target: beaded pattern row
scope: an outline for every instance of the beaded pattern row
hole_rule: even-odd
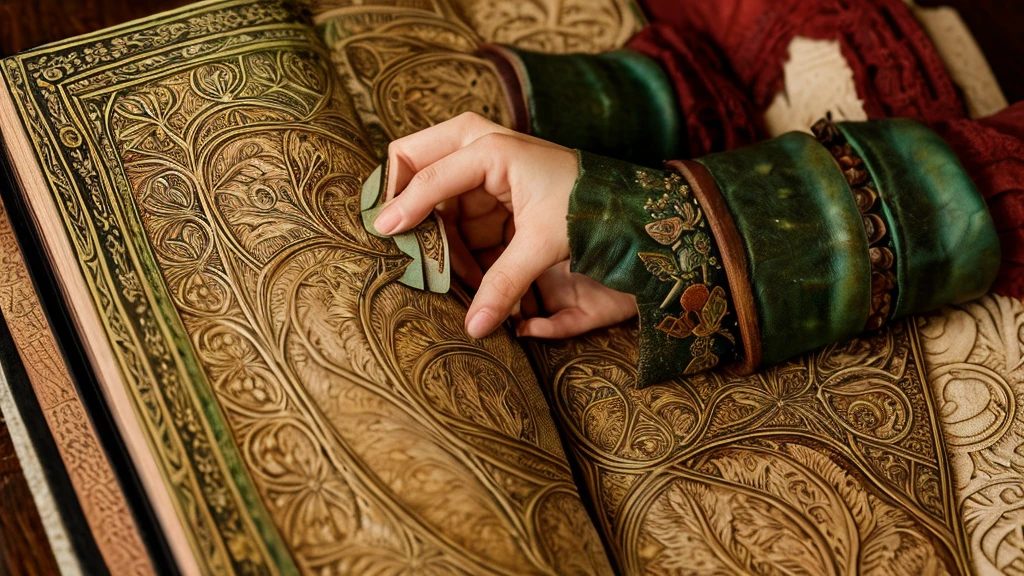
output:
[[[811,129],[818,141],[829,150],[838,165],[851,189],[863,223],[868,242],[871,267],[871,308],[865,328],[870,331],[880,328],[889,320],[896,300],[898,285],[895,273],[895,252],[893,244],[892,232],[888,229],[882,216],[883,202],[879,195],[876,185],[862,160],[836,126],[827,118],[818,121]]]

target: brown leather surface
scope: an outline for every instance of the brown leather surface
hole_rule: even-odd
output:
[[[185,4],[185,0],[156,0],[148,2],[133,2],[129,0],[88,0],[79,2],[2,0],[0,4],[0,56],[5,56],[45,43],[111,26],[115,24]],[[57,565],[42,526],[4,420],[0,417],[0,521],[0,574],[57,574]]]
[[[107,26],[187,3],[179,0],[162,0],[144,3],[127,0],[90,0],[74,3],[63,3],[58,0],[41,0],[34,2],[0,0],[0,53],[9,54],[43,43]],[[55,571],[52,555],[44,553],[42,530],[12,449],[7,431],[0,419],[0,511],[0,573],[51,573]],[[943,3],[956,6],[976,36],[998,77],[1009,100],[1014,102],[1024,96],[1024,75],[1015,72],[1021,65],[1016,57],[1024,46],[1024,41],[1012,34],[1024,15],[1024,6],[1017,6],[1012,0],[977,2],[963,1]],[[933,2],[920,2],[929,6]]]
[[[464,94],[461,82],[448,82],[436,93],[418,87],[455,74],[480,91],[495,85],[480,77],[480,62],[443,46],[475,48],[477,37],[438,7],[340,8],[336,15],[317,15],[338,74],[332,74],[315,35],[285,3],[226,3],[196,7],[168,17],[170,24],[141,22],[102,37],[75,40],[6,61],[4,72],[20,107],[37,104],[21,97],[29,89],[43,97],[70,76],[39,62],[51,56],[81,73],[72,97],[93,106],[108,100],[112,154],[72,164],[91,172],[118,163],[110,197],[82,199],[84,221],[69,221],[50,204],[43,187],[24,186],[35,224],[57,245],[69,225],[74,235],[109,215],[108,200],[135,222],[106,224],[74,264],[52,257],[101,380],[122,431],[142,421],[136,440],[150,442],[156,465],[139,476],[197,514],[169,512],[158,519],[200,544],[174,552],[180,559],[194,558],[199,570],[223,565],[242,571],[270,566],[314,572],[362,573],[361,563],[420,564],[425,557],[441,573],[611,573],[604,551],[582,505],[545,401],[525,356],[504,331],[483,341],[468,341],[462,329],[466,298],[414,292],[392,283],[403,263],[392,248],[368,237],[347,202],[374,165],[373,145],[448,115],[452,94]],[[55,139],[37,136],[35,146],[70,154],[95,133],[78,115]],[[114,322],[90,320],[100,297],[79,275],[83,269],[105,294],[116,294],[123,305],[97,311],[118,316]],[[180,107],[185,123],[152,132],[151,103]],[[18,174],[56,176],[54,164],[21,161]],[[127,250],[122,241],[138,229],[154,252]],[[230,58],[218,52],[220,38],[242,28],[251,33],[235,35]],[[142,339],[115,333],[117,345],[108,351],[106,326],[123,327]],[[280,85],[267,86],[267,62],[281,63]],[[111,255],[110,274],[90,261],[100,250]],[[48,110],[19,116],[48,122],[64,114]],[[153,72],[132,64],[160,50]],[[140,277],[159,295],[151,300],[133,285]],[[181,157],[167,138],[188,142],[188,153]],[[220,462],[238,462],[249,475],[235,474]],[[194,16],[211,26],[180,26]],[[387,11],[387,35],[375,28]],[[485,90],[476,101],[489,102],[495,91]],[[241,115],[231,107],[240,101],[248,105]],[[223,412],[204,409],[216,401]]]
[[[0,574],[28,575],[57,573],[57,565],[45,534],[6,425],[4,418],[0,414]]]

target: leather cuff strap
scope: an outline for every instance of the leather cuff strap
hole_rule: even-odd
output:
[[[763,363],[771,364],[815,348],[851,337],[862,331],[870,311],[870,268],[868,246],[858,209],[850,189],[830,153],[811,136],[793,132],[750,147],[711,155],[698,160],[712,175],[731,214],[745,250],[759,326]]]
[[[584,152],[579,153],[580,175],[570,199],[568,225],[572,268],[611,288],[636,295],[640,314],[639,386],[730,364],[745,372],[848,338],[891,319],[980,296],[989,288],[1000,263],[998,238],[982,198],[944,141],[922,125],[904,119],[816,126],[821,141],[796,131],[747,148],[710,155],[698,160],[668,163],[671,170],[654,170]]]

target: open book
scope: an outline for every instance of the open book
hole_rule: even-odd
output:
[[[360,218],[360,185],[381,160],[388,141],[470,109],[508,125],[509,104],[493,65],[473,54],[482,40],[554,52],[614,50],[643,24],[628,0],[387,0],[360,2],[328,0],[314,7],[280,0],[215,0],[3,59],[0,126],[12,177],[0,226],[0,305],[26,376],[0,392],[4,415],[35,410],[52,440],[66,492],[37,485],[34,498],[55,501],[46,533],[66,542],[60,563],[67,572],[389,574],[965,573],[1021,570],[1024,446],[1023,307],[995,296],[890,328],[744,378],[708,374],[637,390],[635,329],[624,325],[562,342],[518,342],[507,329],[478,342],[464,335],[467,294],[417,291],[398,282],[410,260],[392,241],[367,235]]]

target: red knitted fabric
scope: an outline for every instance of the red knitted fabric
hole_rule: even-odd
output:
[[[929,38],[902,0],[645,0],[644,5],[653,24],[630,43],[630,47],[659,60],[674,83],[687,124],[690,154],[696,156],[732,148],[749,142],[760,125],[760,115],[749,110],[763,111],[783,87],[783,65],[788,57],[788,46],[795,36],[839,41],[869,118],[904,117],[926,122],[947,140],[986,199],[1000,236],[1003,261],[994,291],[1024,299],[1024,102],[983,120],[967,120],[962,100]]]
[[[718,47],[756,110],[764,110],[783,86],[783,65],[788,57],[788,47],[794,36],[838,40],[854,75],[855,82],[869,117],[907,117],[929,122],[964,116],[963,104],[933,45],[908,8],[899,0],[645,0],[644,6],[651,21],[674,28],[679,36],[696,35],[705,37]]]
[[[955,152],[985,198],[999,234],[1002,256],[1002,264],[993,288],[994,292],[1018,298],[1024,298],[1024,102],[1020,102],[992,116],[980,120],[958,119],[932,124],[933,128],[942,136]]]
[[[632,38],[627,47],[644,54],[659,62],[674,86],[685,126],[687,143],[680,149],[685,149],[690,157],[697,157],[750,144],[758,140],[758,125],[748,99],[740,89],[732,73],[715,52],[712,45],[690,34],[679,35],[670,25],[654,23]]]

